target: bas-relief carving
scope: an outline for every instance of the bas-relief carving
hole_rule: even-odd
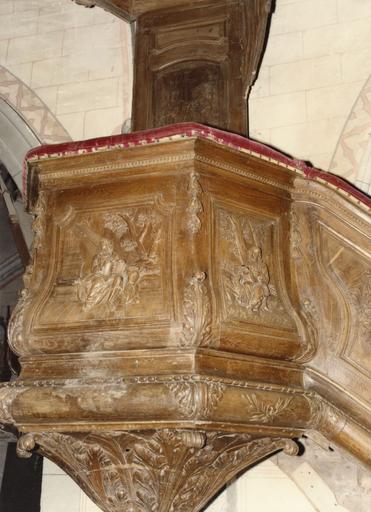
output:
[[[37,268],[48,267],[48,282],[42,284],[32,305],[39,311],[31,345],[48,336],[64,344],[57,357],[46,355],[25,358],[27,389],[12,406],[6,391],[0,416],[26,431],[33,429],[43,433],[25,435],[18,444],[21,456],[38,444],[42,452],[66,468],[104,510],[173,511],[194,512],[201,509],[226,480],[247,465],[253,452],[256,460],[282,446],[280,439],[256,440],[255,436],[295,436],[312,427],[352,448],[354,442],[343,441],[343,429],[351,430],[352,421],[305,389],[305,366],[292,361],[299,346],[293,318],[300,317],[312,334],[309,342],[303,335],[303,351],[307,362],[313,353],[312,339],[325,338],[323,319],[327,313],[316,293],[318,282],[325,277],[319,265],[317,233],[312,233],[320,215],[298,211],[291,215],[291,249],[293,257],[287,262],[289,237],[285,230],[290,212],[289,183],[282,178],[284,172],[277,165],[275,182],[261,181],[261,174],[250,187],[255,172],[250,155],[245,176],[221,163],[213,175],[213,165],[195,157],[193,168],[168,160],[166,172],[162,176],[162,162],[148,164],[148,190],[176,176],[181,165],[183,187],[177,188],[179,214],[172,216],[173,207],[164,209],[150,196],[128,198],[136,168],[115,169],[115,179],[121,171],[126,180],[115,182],[115,197],[106,204],[87,188],[83,172],[60,197],[72,199],[59,202],[53,191],[47,214],[54,216],[46,234],[52,239],[51,266],[36,258]],[[355,310],[368,294],[340,264],[342,252],[327,271],[327,281],[350,279]],[[52,191],[69,182],[68,172],[56,166],[54,182],[40,181]],[[130,344],[102,354],[114,335],[130,338]],[[165,309],[171,335],[158,333],[153,327]],[[149,329],[138,328],[140,338],[132,342],[134,320],[145,314]],[[215,156],[215,144],[198,143],[203,157]],[[261,357],[250,356],[243,343],[261,344]],[[48,397],[49,423],[39,423],[44,397]],[[140,180],[144,176],[142,151],[148,155],[148,148],[130,148],[139,152]],[[228,442],[239,438],[247,449],[240,451]],[[213,474],[213,459],[207,457],[213,452],[219,465]],[[257,201],[269,186],[269,200]],[[221,199],[229,173],[231,178],[225,198]],[[65,354],[74,335],[73,353]],[[240,200],[243,189],[248,190],[245,204]],[[181,141],[181,147],[189,152],[189,141]],[[163,160],[168,158],[163,144],[160,149]],[[99,338],[96,344],[90,342],[91,332]],[[233,452],[240,463],[229,464]],[[32,368],[37,372],[37,380],[32,381]],[[188,257],[188,244],[196,250]],[[109,164],[109,153],[105,153],[104,164]],[[255,451],[255,442],[265,449]],[[348,280],[342,294],[347,297]],[[221,428],[222,432],[210,434],[212,430]],[[172,181],[172,191],[180,181]],[[151,183],[154,173],[159,182]],[[331,260],[322,260],[322,268]]]
[[[219,65],[208,63],[193,64],[189,63],[175,64],[167,68],[165,72],[161,72],[157,75],[154,85],[156,104],[154,108],[154,126],[161,126],[181,121],[204,122],[218,126],[221,122],[221,114],[223,99],[223,81]]]
[[[44,275],[45,271],[37,273],[33,272],[38,254],[44,253],[46,225],[47,205],[47,199],[44,191],[40,191],[33,213],[34,217],[32,227],[34,234],[31,251],[31,263],[27,266],[23,276],[24,288],[20,293],[20,297],[13,311],[8,327],[8,337],[9,343],[13,350],[19,354],[26,353],[28,342],[23,333],[24,329],[25,317],[28,312],[33,300],[34,291],[38,288]]]
[[[260,221],[249,215],[245,214],[237,215],[220,209],[219,214],[219,250],[222,255],[221,266],[221,277],[224,294],[224,300],[227,317],[259,324],[266,324],[279,327],[292,327],[293,323],[285,309],[279,295],[273,279],[274,274],[272,264],[268,267],[267,259],[270,255],[270,261],[273,262],[272,253],[273,249],[271,241],[272,233],[272,223],[268,221]]]
[[[56,269],[55,283],[49,294],[38,320],[43,327],[51,325],[63,315],[65,324],[77,325],[87,321],[97,320],[101,318],[124,321],[129,318],[138,317],[151,313],[161,314],[163,310],[164,267],[165,237],[164,232],[167,228],[167,217],[155,205],[149,206],[142,205],[118,209],[109,208],[97,213],[76,212],[68,217],[71,222],[62,222],[60,229],[60,246],[63,252],[60,269]],[[148,305],[150,297],[153,305]],[[67,295],[70,300],[66,303]]]
[[[255,439],[248,434],[177,430],[164,429],[156,431],[110,432],[103,434],[69,434],[55,433],[27,434],[18,441],[18,455],[25,457],[30,456],[30,451],[37,447],[41,453],[65,468],[94,501],[106,512],[121,512],[125,510],[135,512],[198,512],[204,507],[221,487],[234,475],[256,461],[273,452],[283,449],[288,454],[293,455],[297,453],[297,445],[292,441],[285,439],[264,437]]]
[[[244,397],[248,403],[248,415],[249,421],[256,422],[267,423],[271,423],[281,414],[288,408],[292,401],[292,398],[280,398],[276,401],[266,399],[259,397],[254,393],[250,394],[246,394]]]
[[[236,1],[214,2],[198,0],[197,2],[183,2],[182,9],[176,12],[173,1],[156,1],[157,8],[160,4],[162,11],[138,17],[136,36],[135,84],[133,108],[134,130],[145,129],[177,122],[192,121],[228,129],[236,133],[246,133],[246,100],[249,88],[255,80],[263,46],[269,13],[266,0],[244,2]],[[152,10],[156,2],[150,1],[144,10]],[[173,9],[166,9],[171,2]]]
[[[211,304],[208,289],[206,283],[207,275],[203,272],[197,272],[189,281],[184,291],[183,308],[184,319],[182,329],[180,336],[180,346],[188,348],[202,346],[210,346],[213,342],[212,336],[211,315]]]
[[[206,415],[206,416],[216,408],[223,397],[227,386],[221,382],[205,381],[206,382],[182,381],[175,380],[166,384],[173,394],[176,401],[179,405],[180,409],[184,416],[193,418],[198,415]]]
[[[87,242],[94,246],[94,255],[88,266],[85,258],[81,266],[80,277],[75,283],[77,290],[77,296],[83,307],[84,312],[100,306],[106,306],[109,311],[120,309],[121,314],[125,306],[138,300],[138,287],[144,278],[161,274],[160,273],[158,248],[162,240],[162,233],[160,225],[160,217],[147,209],[129,209],[118,213],[107,213],[103,215],[104,228],[108,231],[110,238],[100,236],[92,230],[87,222],[78,224],[75,228]]]

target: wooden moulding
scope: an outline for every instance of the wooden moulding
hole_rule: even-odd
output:
[[[370,222],[366,202],[339,181],[336,187],[303,165],[245,139],[197,125],[181,125],[159,130],[67,145],[43,147],[28,156],[28,205],[35,215],[33,257],[25,275],[25,287],[10,323],[10,344],[20,356],[22,371],[17,381],[0,386],[0,420],[7,428],[20,431],[19,454],[27,457],[35,448],[62,466],[104,511],[198,512],[230,478],[250,464],[282,448],[295,453],[291,440],[307,432],[316,432],[370,464],[370,354],[367,346],[370,289],[369,248]],[[309,173],[322,179],[305,177]]]

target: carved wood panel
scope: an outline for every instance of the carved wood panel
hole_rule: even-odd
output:
[[[171,8],[164,8],[158,11],[148,8],[137,20],[135,64],[135,82],[133,108],[133,125],[135,130],[156,127],[178,122],[195,121],[236,131],[245,133],[247,129],[247,115],[246,98],[250,86],[255,79],[264,40],[269,10],[269,4],[265,1],[244,2],[219,0],[211,2],[206,0]]]

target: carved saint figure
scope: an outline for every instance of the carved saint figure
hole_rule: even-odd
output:
[[[150,279],[160,274],[158,251],[161,240],[162,232],[160,226],[160,217],[153,211],[142,208],[129,208],[119,212],[106,212],[98,223],[92,219],[84,218],[74,226],[75,232],[79,236],[81,260],[80,278],[75,281],[77,296],[82,305],[83,311],[89,311],[96,307],[108,307],[113,314],[119,309],[138,302],[138,290],[141,282],[146,279]]]
[[[272,295],[276,295],[275,288],[270,282],[269,270],[263,259],[261,247],[257,245],[254,233],[250,224],[252,244],[248,245],[243,235],[241,226],[237,220],[232,217],[228,217],[233,227],[234,236],[237,246],[237,257],[240,263],[237,265],[225,264],[225,284],[227,296],[231,303],[235,302],[240,306],[246,308],[254,313],[259,313],[262,308],[267,311],[269,310],[268,298]]]
[[[83,309],[88,310],[95,306],[106,304],[115,303],[124,290],[128,281],[127,265],[123,259],[119,259],[114,253],[112,240],[102,239],[97,253],[94,257],[91,267],[91,272],[77,281],[78,287],[78,298],[83,304]]]
[[[246,263],[238,268],[237,272],[239,284],[238,288],[239,292],[237,296],[237,302],[241,305],[249,308],[254,312],[258,312],[262,306],[268,311],[268,304],[267,300],[270,295],[269,282],[269,275],[267,266],[262,259],[262,253],[261,248],[254,245],[247,250],[246,259]]]

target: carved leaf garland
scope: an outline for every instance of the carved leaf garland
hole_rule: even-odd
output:
[[[23,334],[24,322],[25,314],[32,301],[33,297],[31,289],[31,282],[34,278],[34,265],[36,256],[43,249],[46,225],[46,217],[47,201],[45,192],[40,191],[39,196],[34,211],[35,216],[32,225],[34,236],[31,252],[31,263],[27,266],[23,278],[24,284],[24,288],[21,292],[19,300],[13,311],[8,327],[8,335],[9,343],[13,350],[18,354],[26,354],[27,348],[26,344],[27,342]],[[40,272],[36,280],[42,277]]]
[[[270,423],[286,409],[290,404],[293,398],[281,398],[275,402],[260,398],[254,393],[252,394],[245,395],[245,397],[248,402],[248,417],[250,421],[255,422]]]

